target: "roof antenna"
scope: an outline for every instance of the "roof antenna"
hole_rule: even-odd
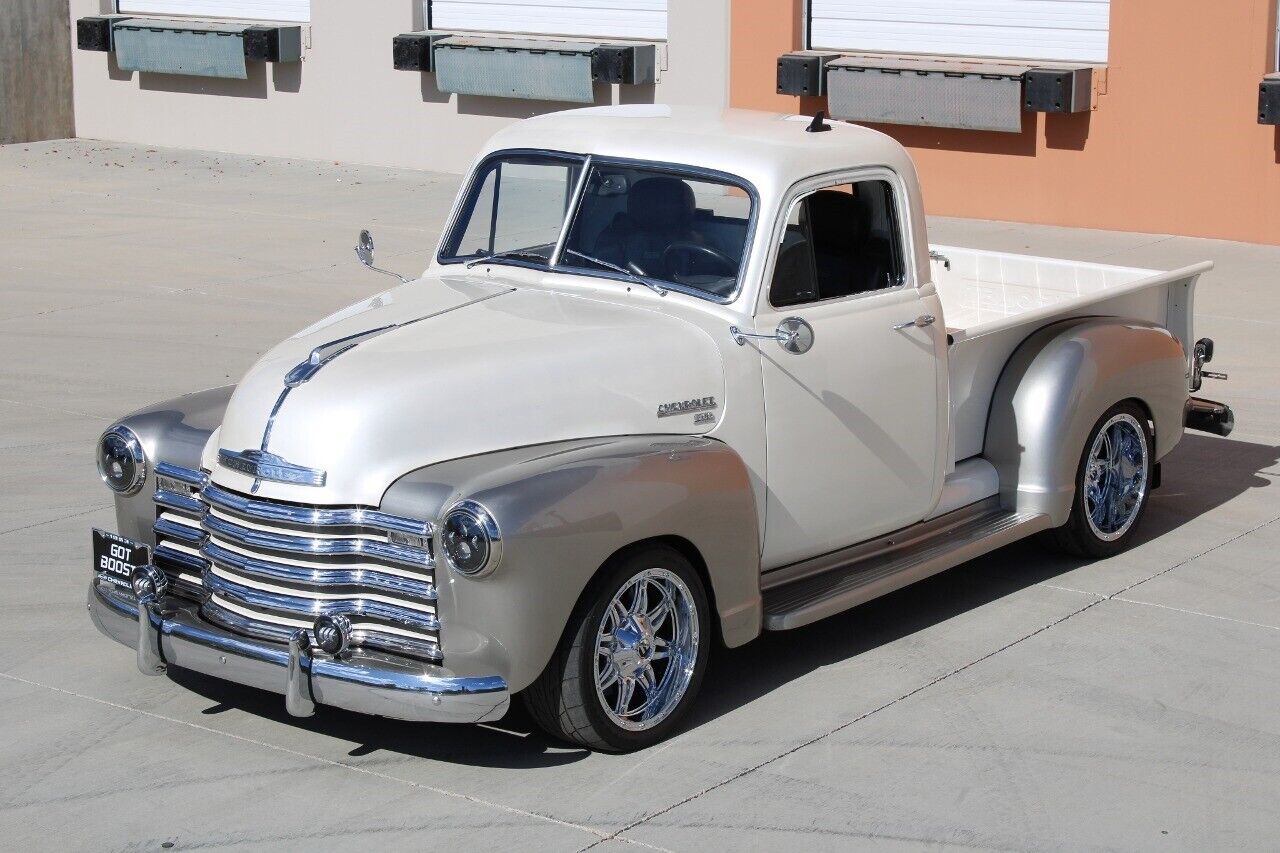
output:
[[[806,127],[806,132],[813,133],[823,132],[832,130],[832,126],[824,121],[827,113],[820,109],[813,118],[812,122]]]

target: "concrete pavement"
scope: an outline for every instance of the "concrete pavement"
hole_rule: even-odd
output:
[[[112,526],[110,502],[93,469],[92,442],[113,417],[150,402],[235,380],[265,348],[334,309],[385,288],[390,280],[358,268],[351,251],[358,228],[373,228],[381,266],[413,273],[425,266],[458,183],[456,176],[152,149],[79,140],[0,147],[0,633],[9,652],[0,663],[0,833],[19,849],[320,849],[372,845],[387,849],[816,849],[954,847],[989,849],[1273,849],[1280,829],[1280,356],[1280,247],[956,220],[932,221],[934,241],[1167,269],[1209,257],[1219,265],[1199,286],[1196,329],[1219,343],[1214,367],[1232,377],[1203,391],[1235,405],[1239,427],[1229,440],[1191,433],[1166,463],[1136,548],[1112,560],[1079,562],[1023,542],[859,609],[799,631],[773,635],[714,659],[693,718],[671,742],[632,756],[593,755],[543,738],[519,708],[491,727],[419,726],[329,711],[305,722],[287,717],[279,697],[184,673],[148,680],[137,673],[131,652],[98,636],[84,612],[89,526]]]

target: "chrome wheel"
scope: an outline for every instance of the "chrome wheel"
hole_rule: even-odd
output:
[[[603,710],[611,721],[627,731],[643,731],[659,724],[677,707],[688,688],[696,667],[699,644],[699,617],[694,598],[684,580],[667,569],[651,568],[635,575],[615,593],[600,621],[596,635],[594,669],[596,691]]]
[[[1148,448],[1145,430],[1136,418],[1126,413],[1118,413],[1105,422],[1098,431],[1091,446],[1084,473],[1084,508],[1089,527],[1096,536],[1105,541],[1112,541],[1122,537],[1135,521],[1145,499],[1148,486]]]

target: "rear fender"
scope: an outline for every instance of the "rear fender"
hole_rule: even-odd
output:
[[[1066,523],[1074,497],[1076,473],[1088,434],[1105,410],[1124,399],[1135,399],[1147,409],[1154,427],[1156,461],[1169,453],[1182,437],[1187,365],[1184,349],[1169,331],[1149,323],[1114,318],[1095,318],[1054,324],[1031,335],[1010,358],[999,379],[989,413],[983,454],[999,472],[1002,503],[1013,511],[1047,513],[1055,526]]]

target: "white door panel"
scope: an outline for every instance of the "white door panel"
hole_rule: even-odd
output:
[[[448,31],[453,30],[550,35],[586,36],[642,40],[663,40],[667,33],[667,0],[501,0],[428,0],[431,28]]]
[[[134,14],[171,15],[292,22],[308,22],[310,18],[310,0],[120,0],[118,7],[119,13]]]
[[[1107,62],[1110,0],[898,0],[890,4],[879,0],[810,0],[810,48],[891,53],[935,54],[1100,63]]]
[[[814,328],[815,342],[810,352],[794,356],[770,341],[754,341],[763,356],[767,443],[767,504],[763,569],[770,569],[831,551],[923,520],[935,502],[940,481],[936,336],[946,334],[941,324],[898,331],[891,327],[924,314],[941,315],[937,296],[922,298],[916,288],[905,289],[775,310],[757,317],[757,329],[771,329],[788,316],[802,317]]]

